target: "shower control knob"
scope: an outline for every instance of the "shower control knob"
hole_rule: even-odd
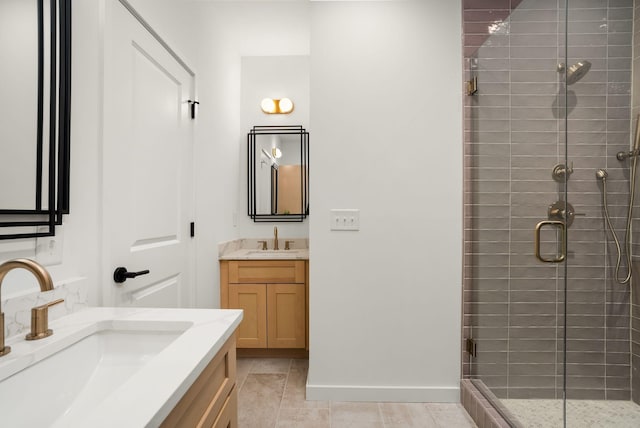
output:
[[[563,182],[568,179],[573,172],[574,172],[573,167],[573,162],[570,164],[572,165],[567,167],[565,164],[558,164],[554,166],[552,173],[552,177],[555,181],[559,182]]]
[[[586,216],[582,213],[575,213],[575,209],[570,203],[563,201],[557,201],[548,207],[548,219],[555,221],[564,221],[567,227],[571,226],[574,220],[575,216]]]

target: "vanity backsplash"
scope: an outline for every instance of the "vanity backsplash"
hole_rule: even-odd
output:
[[[31,314],[31,308],[59,299],[65,299],[62,304],[55,305],[49,308],[49,322],[56,319],[85,308],[88,306],[86,278],[71,278],[63,281],[54,283],[54,289],[50,291],[42,292],[38,290],[31,292],[9,297],[2,300],[2,310],[5,315],[6,338],[17,335],[30,332]]]

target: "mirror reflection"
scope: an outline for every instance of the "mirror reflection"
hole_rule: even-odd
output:
[[[20,183],[20,190],[13,186],[0,186],[0,208],[24,209],[35,209],[39,129],[38,122],[39,90],[41,83],[39,72],[41,49],[39,26],[39,18],[40,12],[37,1],[13,0],[2,0],[0,4],[0,54],[4,62],[0,69],[0,105],[0,140],[2,141],[0,155],[0,183]]]
[[[308,214],[308,133],[301,126],[287,127],[261,127],[255,126],[249,134],[249,214],[255,221],[302,221]]]
[[[0,240],[55,235],[55,225],[62,225],[62,215],[69,213],[70,109],[71,65],[71,0],[59,0],[48,2],[41,0],[0,0],[0,56],[3,60],[0,70],[0,180],[7,185],[0,187]]]

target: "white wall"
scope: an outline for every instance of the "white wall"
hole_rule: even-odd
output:
[[[310,365],[306,397],[313,399],[392,401],[455,401],[459,400],[462,225],[461,32],[459,23],[461,18],[460,2],[425,0],[401,2],[314,2],[312,9],[311,77],[313,213],[310,219]],[[360,208],[360,232],[329,231],[329,210],[333,208]]]
[[[261,56],[309,55],[309,41],[310,9],[307,3],[274,2],[256,3],[217,3],[199,2],[198,19],[193,25],[204,29],[197,45],[198,70],[200,75],[198,91],[202,116],[199,121],[197,133],[196,180],[197,188],[198,280],[202,291],[197,302],[219,307],[219,273],[217,255],[209,252],[218,242],[243,237],[272,237],[273,224],[254,224],[247,218],[246,193],[246,136],[249,130],[242,122],[241,83],[241,57]],[[300,236],[295,228],[301,226],[279,225],[280,237]]]

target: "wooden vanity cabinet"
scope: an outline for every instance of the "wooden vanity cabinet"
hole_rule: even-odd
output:
[[[228,339],[221,349],[206,367],[159,427],[163,428],[237,428],[237,392],[235,387],[236,381],[236,344],[235,335]]]
[[[303,260],[232,260],[220,262],[221,280],[221,308],[244,309],[243,320],[237,330],[237,348],[272,349],[307,349],[307,328],[308,323],[307,310],[307,262]]]

